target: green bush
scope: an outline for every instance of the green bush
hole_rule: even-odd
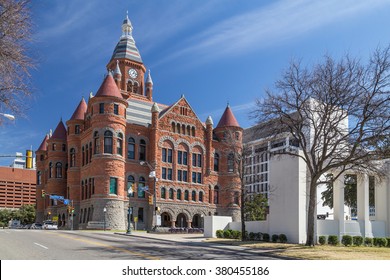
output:
[[[369,237],[366,237],[364,240],[364,244],[367,246],[372,246],[373,244],[373,239]]]
[[[279,237],[279,242],[284,243],[288,242],[287,241],[287,236],[284,234],[280,234]]]
[[[263,241],[268,242],[270,241],[270,235],[267,233],[263,233]]]
[[[387,240],[386,238],[382,238],[376,237],[378,238],[373,238],[373,242],[374,246],[381,247],[386,247],[387,245]]]
[[[262,233],[258,232],[259,233],[255,233],[255,240],[260,241],[262,238]]]
[[[387,247],[390,247],[390,237],[385,238],[387,239]]]
[[[225,230],[223,233],[223,237],[228,239],[232,238],[232,230],[228,229],[229,230]]]
[[[278,241],[279,237],[277,234],[273,234],[272,237],[272,242],[276,243]]]
[[[224,231],[222,230],[217,230],[216,233],[217,238],[223,238],[224,236]]]
[[[249,240],[255,240],[255,233],[254,232],[250,232],[249,235]]]
[[[326,236],[319,236],[319,240],[318,241],[320,245],[325,245],[326,243]]]
[[[335,235],[329,235],[328,238],[328,244],[331,245],[338,245],[339,243],[338,237]]]
[[[241,231],[237,230],[233,230],[232,233],[232,238],[236,239],[240,239],[241,237]]]
[[[362,245],[364,240],[362,236],[353,236],[353,245],[357,246],[361,246]]]
[[[342,238],[341,243],[345,246],[351,246],[352,244],[352,236],[348,235],[343,235]]]

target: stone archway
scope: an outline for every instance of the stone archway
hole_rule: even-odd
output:
[[[178,215],[176,219],[175,227],[180,228],[186,228],[188,223],[187,224],[187,219],[185,214],[182,213],[178,214]]]
[[[195,214],[192,219],[192,227],[195,228],[203,228],[204,226],[203,222],[203,218],[199,214]]]
[[[161,226],[164,227],[171,227],[171,215],[169,213],[165,212],[164,211],[161,215]]]

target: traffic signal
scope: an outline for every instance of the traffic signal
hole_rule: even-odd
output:
[[[46,194],[44,189],[43,191],[42,189],[41,194],[42,198],[44,198]]]
[[[74,207],[71,207],[71,213],[73,214],[75,210],[74,211]]]
[[[149,201],[149,205],[153,205],[153,196],[150,195],[148,198]]]

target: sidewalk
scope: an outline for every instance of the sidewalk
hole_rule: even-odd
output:
[[[132,231],[131,236],[153,239],[171,241],[184,243],[193,242],[202,242],[207,239],[203,234],[176,234],[154,233],[148,233],[145,231]],[[126,233],[114,233],[117,234],[126,236]]]

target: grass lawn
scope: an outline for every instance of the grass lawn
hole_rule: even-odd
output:
[[[346,247],[341,245],[340,246],[320,245],[313,247],[308,247],[303,245],[291,244],[260,242],[254,242],[252,241],[244,242],[233,240],[212,238],[214,239],[208,239],[207,242],[215,242],[252,248],[263,249],[271,254],[299,259],[312,260],[390,260],[390,247],[378,247],[350,246]]]

